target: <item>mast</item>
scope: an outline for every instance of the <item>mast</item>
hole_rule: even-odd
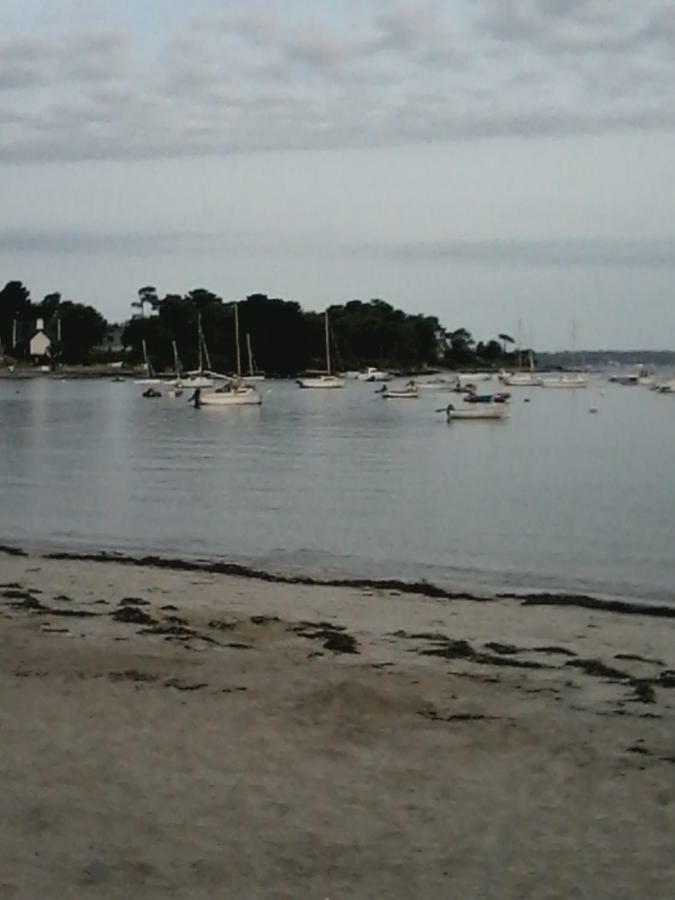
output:
[[[326,364],[327,372],[330,376],[331,372],[330,340],[329,323],[328,312],[326,309],[325,316],[325,338],[326,360]]]
[[[203,341],[201,321],[201,313],[198,313],[198,368],[200,375],[203,371],[203,360],[202,345]]]
[[[142,346],[143,352],[144,362],[146,373],[149,378],[152,372],[149,360],[147,351],[147,347],[145,337],[142,340]]]
[[[247,332],[246,337],[247,349],[249,369],[249,375],[252,377],[254,374],[254,369],[252,351],[251,344],[250,333]]]
[[[235,331],[236,353],[237,377],[241,379],[241,353],[240,342],[239,327],[238,306],[238,302],[235,302],[234,307]]]
[[[180,371],[179,360],[176,342],[174,339],[172,342],[173,350],[175,371],[177,379],[181,378],[180,377]]]

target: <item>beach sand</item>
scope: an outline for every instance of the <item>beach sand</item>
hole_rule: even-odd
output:
[[[561,606],[525,606],[518,599],[480,600],[434,598],[385,589],[274,583],[207,572],[0,553],[0,797],[0,898],[129,900],[133,898],[430,898],[594,898],[671,898],[674,881],[675,772],[673,638],[675,619]]]

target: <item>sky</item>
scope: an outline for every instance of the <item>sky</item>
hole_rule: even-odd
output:
[[[258,291],[298,301],[309,309],[376,296],[406,310],[437,315],[447,328],[468,327],[478,339],[521,331],[524,341],[544,350],[577,347],[675,349],[675,0],[250,0],[48,0],[3,0],[0,4],[0,281],[23,280],[37,300],[50,291],[97,306],[110,320],[125,320],[138,287],[153,283],[161,294],[205,286],[230,301]]]

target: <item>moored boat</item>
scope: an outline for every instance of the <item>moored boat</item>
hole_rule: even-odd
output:
[[[448,423],[457,420],[477,421],[484,420],[489,421],[502,420],[507,417],[507,407],[503,404],[501,405],[477,403],[459,407],[456,407],[452,404],[448,404],[445,410]]]
[[[336,389],[343,388],[345,384],[344,379],[332,373],[331,363],[330,340],[330,331],[329,326],[328,311],[326,311],[324,316],[325,328],[325,346],[326,372],[315,375],[304,376],[297,379],[297,383],[300,388],[311,389]]]

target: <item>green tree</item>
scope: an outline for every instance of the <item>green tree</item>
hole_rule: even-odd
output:
[[[53,353],[58,355],[60,361],[70,364],[79,364],[86,363],[89,359],[91,350],[102,342],[107,326],[106,321],[97,310],[90,306],[70,301],[64,301],[59,304],[59,316],[61,323],[61,341],[60,345],[53,347]]]
[[[8,353],[13,348],[14,340],[14,321],[20,322],[31,317],[30,291],[19,281],[9,281],[0,292],[0,343]]]

